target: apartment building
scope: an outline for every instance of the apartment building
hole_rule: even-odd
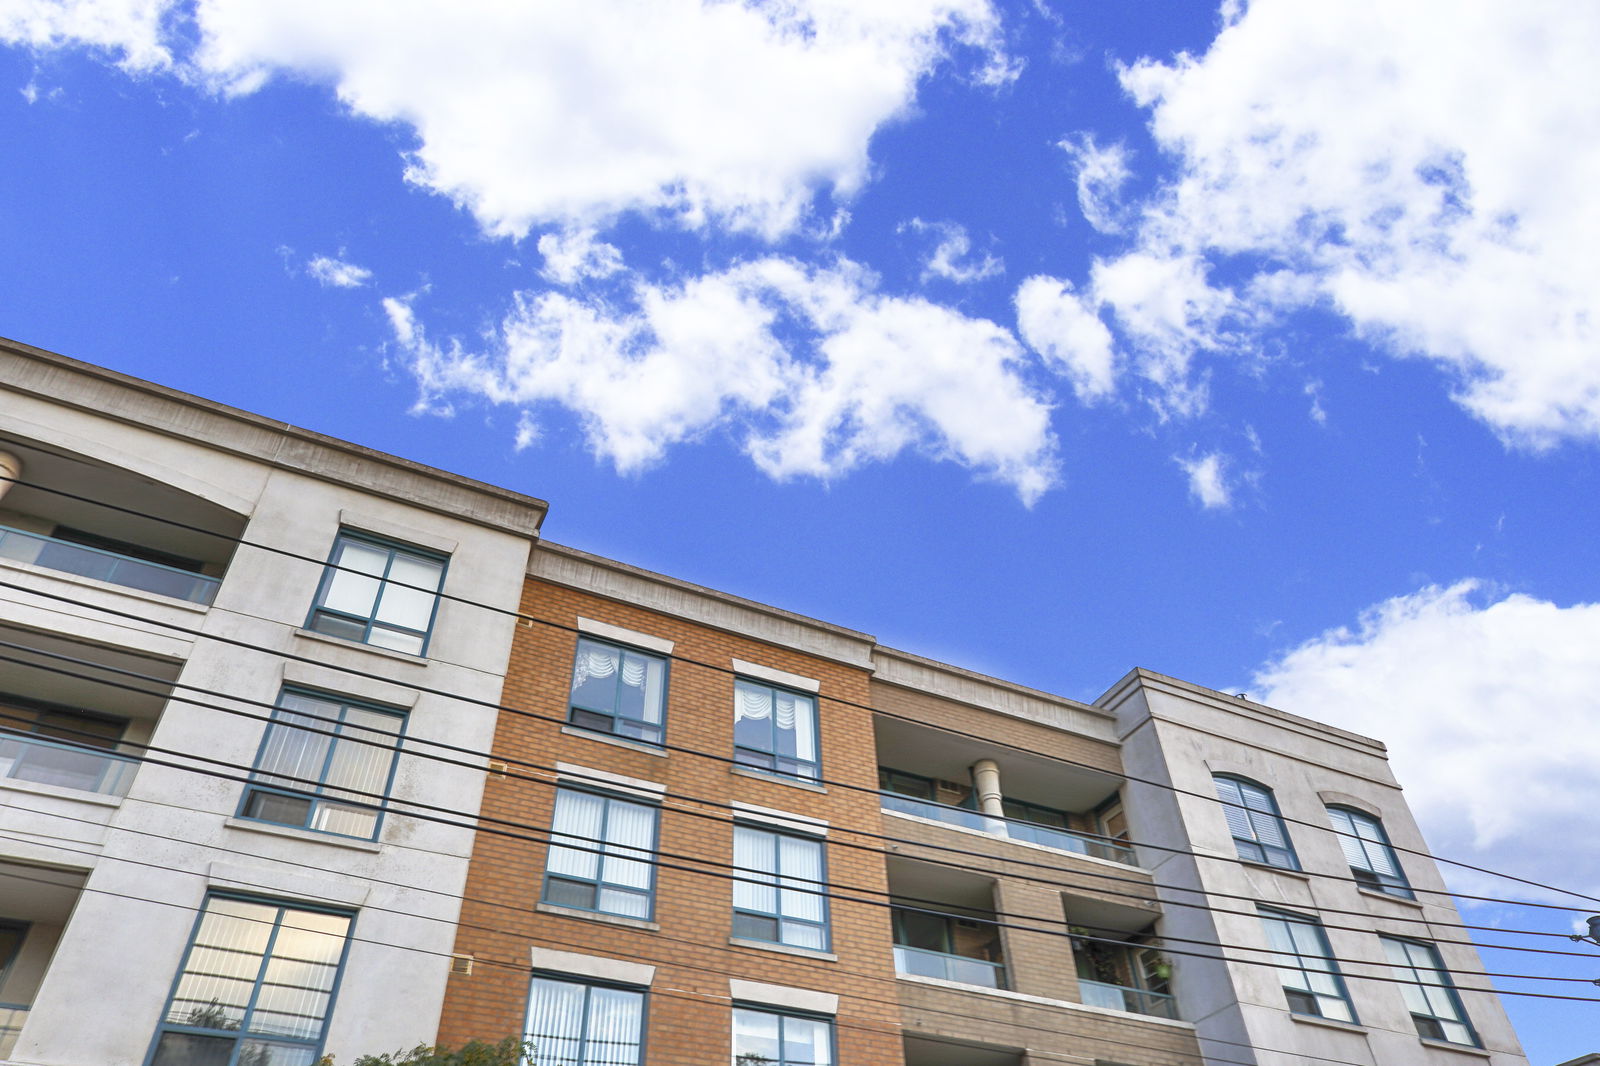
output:
[[[1314,1063],[1526,1065],[1376,741],[1147,671],[1134,671],[1089,705],[879,645],[870,635],[537,539],[545,504],[26,347],[0,346],[0,809],[0,1064],[39,1066],[299,1066],[424,1043],[527,1036],[536,1066],[1176,1066]]]
[[[428,759],[441,743],[480,753],[491,743],[519,590],[503,576],[523,573],[545,504],[10,342],[0,356],[0,706],[0,1061],[33,1066],[311,1066],[323,1052],[345,1061],[374,1049],[430,1041],[436,1032],[474,830],[460,818],[399,817],[397,808],[475,812],[483,789],[482,758]]]

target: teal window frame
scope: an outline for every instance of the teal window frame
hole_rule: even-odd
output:
[[[1285,869],[1297,870],[1301,868],[1289,834],[1271,789],[1247,778],[1229,774],[1217,774],[1212,777],[1239,858]],[[1232,788],[1239,798],[1235,799],[1225,794],[1225,788]],[[1270,839],[1274,834],[1283,843],[1275,844]]]
[[[1292,952],[1273,944],[1269,933],[1268,940],[1274,954],[1272,964],[1285,974],[1298,973],[1301,984],[1282,983],[1290,1013],[1360,1024],[1351,996],[1321,924],[1312,917],[1265,907],[1257,907],[1264,928],[1275,922],[1282,924]],[[1341,1002],[1349,1017],[1342,1017],[1327,1010],[1330,1002]],[[1325,978],[1333,991],[1318,991],[1318,977]]]
[[[829,902],[827,894],[827,859],[824,839],[814,835],[778,831],[768,826],[741,822],[735,824],[733,935],[741,938],[824,952],[830,950],[831,938]],[[816,849],[817,879],[797,878],[784,872],[783,855],[785,840]],[[763,844],[770,843],[771,870],[738,866],[738,837],[740,833],[764,838]],[[770,887],[776,909],[766,910],[737,904],[742,887],[758,888],[736,879],[752,875]],[[802,918],[786,912],[787,898],[792,892],[815,900],[821,915],[820,919]],[[812,929],[817,933],[817,943],[802,943],[796,935]],[[765,935],[754,925],[770,921],[773,935]],[[746,919],[741,929],[741,917]],[[789,884],[798,881],[799,887]]]
[[[815,780],[821,778],[821,740],[819,700],[817,693],[805,692],[739,675],[735,680],[735,734],[734,759],[739,764],[802,780]],[[778,724],[780,696],[804,701],[809,709],[809,729],[805,734],[815,758],[805,758],[799,754],[802,738],[798,723],[793,731],[796,752],[790,755],[780,751],[782,730]],[[763,746],[739,742],[740,721],[759,721],[763,719],[739,714],[743,699],[740,689],[759,690],[766,692],[770,701],[766,722],[767,744]]]
[[[197,915],[145,1061],[145,1066],[183,1066],[192,1061],[181,1040],[175,1043],[170,1057],[161,1056],[164,1038],[171,1036],[201,1041],[234,1040],[234,1045],[225,1061],[215,1066],[247,1066],[251,1061],[242,1055],[252,1040],[269,1048],[298,1050],[305,1056],[298,1061],[282,1060],[283,1066],[312,1066],[321,1058],[328,1022],[333,1013],[344,974],[357,916],[356,911],[239,893],[215,892],[208,894]],[[252,954],[239,949],[197,943],[214,903],[228,901],[275,910],[266,942],[257,959],[254,978],[239,1021],[230,1025],[171,1021],[171,1017],[198,948],[236,956]],[[254,1027],[265,986],[296,987],[283,981],[267,981],[275,962],[311,968],[331,964],[273,954],[289,913],[342,918],[346,923],[332,981],[326,991],[327,999],[314,1036],[300,1037],[264,1031]],[[196,972],[195,977],[243,983],[247,978]],[[320,992],[315,986],[302,986],[305,991]],[[188,1015],[193,1019],[202,1007]]]
[[[533,1055],[526,1062],[526,1066],[640,1066],[645,1063],[649,1000],[648,990],[637,986],[588,979],[565,973],[538,970],[533,973],[529,986],[529,997],[524,1026],[524,1037],[534,1048]],[[575,1055],[569,1053],[571,1049],[549,1047],[552,1043],[571,1039],[557,1034],[533,1032],[539,982],[583,989],[583,999],[578,1027],[578,1047]],[[591,1037],[591,1023],[594,994],[598,990],[636,996],[638,1029],[631,1058],[614,1046],[618,1041]],[[553,1053],[562,1057],[549,1057]]]
[[[1406,899],[1415,898],[1400,862],[1379,819],[1363,811],[1343,805],[1329,805],[1326,809],[1352,874],[1362,887]]]
[[[733,1066],[835,1066],[837,1059],[835,1019],[831,1016],[800,1011],[776,1009],[770,1005],[735,1001],[732,1008]],[[776,1018],[778,1023],[778,1057],[756,1057],[760,1053],[753,1051],[740,1052],[738,1044],[738,1015],[742,1013]],[[793,1058],[789,1056],[785,1028],[791,1022],[824,1026],[826,1035],[826,1060]]]
[[[622,796],[598,790],[561,786],[556,792],[541,900],[546,904],[646,921],[653,920],[657,855],[659,847],[659,805],[635,796]],[[650,814],[650,843],[648,848],[609,841],[613,814],[618,804],[646,811]],[[604,805],[595,837],[587,837],[561,827],[562,796],[598,798]],[[572,842],[565,846],[576,854],[592,856],[595,875],[585,876],[554,868],[565,841]],[[644,864],[647,871],[645,887],[606,877],[610,860]],[[606,892],[621,893],[628,897],[641,897],[644,901],[643,913],[634,913],[602,906]],[[584,886],[591,891],[591,902],[584,904],[558,894],[569,886]]]
[[[1434,944],[1382,934],[1379,938],[1391,966],[1410,982],[1400,986],[1419,1038],[1435,1039],[1459,1045],[1482,1048],[1481,1041],[1466,1012],[1460,997]],[[1459,1026],[1466,1040],[1458,1040],[1449,1035],[1448,1026]],[[1395,959],[1391,947],[1399,949],[1406,959],[1403,963]],[[1424,957],[1420,965],[1415,954],[1420,952]],[[1437,1034],[1427,1031],[1430,1026],[1438,1030]],[[1451,1013],[1441,1013],[1440,1007],[1446,1008]]]
[[[574,727],[660,747],[664,743],[670,675],[670,661],[668,657],[614,641],[580,635],[575,649],[573,686],[569,694],[568,723]],[[583,659],[586,645],[618,652],[618,665],[611,704],[607,706],[579,701],[577,680],[579,665]],[[659,704],[656,708],[656,721],[623,713],[623,675],[629,657],[645,661],[647,671],[650,663],[660,664]]]
[[[296,686],[287,686],[282,690],[252,765],[251,784],[244,789],[236,816],[242,819],[302,828],[308,831],[375,841],[381,832],[403,747],[409,717],[404,710]],[[350,790],[338,785],[329,785],[327,778],[343,745],[387,749],[389,762],[378,799],[367,796],[349,799],[329,795]],[[329,741],[314,783],[308,775],[303,781],[281,784],[270,781],[280,775],[261,767],[279,731],[299,731]],[[323,813],[335,807],[356,808],[373,812],[373,826],[369,833],[348,833],[315,824]],[[271,797],[307,802],[304,817],[297,821],[261,814]],[[380,733],[347,721],[352,710],[385,716],[398,722],[394,733]],[[337,706],[337,716],[328,718],[284,707],[284,701],[292,696]],[[315,732],[285,720],[287,713],[316,718]],[[356,737],[346,739],[347,728],[356,732]],[[389,738],[377,744],[376,737]]]
[[[427,655],[449,566],[450,556],[402,542],[342,528],[335,538],[305,626],[309,630],[337,638],[422,657]],[[392,587],[403,587],[415,591],[427,591],[390,578],[397,560],[401,556],[440,566],[437,588],[433,592],[427,625],[421,629],[378,621],[386,592]],[[353,544],[388,553],[382,574],[363,574],[379,582],[369,612],[362,615],[327,606],[326,601],[336,579],[348,570],[340,561],[345,544]],[[378,631],[416,636],[420,642],[416,651],[391,647],[372,638]],[[341,629],[350,626],[359,626],[361,630],[359,637]]]

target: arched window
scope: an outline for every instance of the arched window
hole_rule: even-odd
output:
[[[1214,781],[1240,858],[1289,869],[1299,868],[1288,834],[1270,789],[1246,779],[1216,774]]]
[[[1328,806],[1327,811],[1353,875],[1365,887],[1408,899],[1414,898],[1399,862],[1378,819],[1355,809],[1339,806]]]

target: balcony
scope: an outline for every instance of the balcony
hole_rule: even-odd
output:
[[[1134,987],[1106,983],[1080,978],[1081,1000],[1085,1005],[1176,1020],[1178,1016],[1175,997],[1170,994],[1151,991]]]
[[[0,788],[116,800],[128,794],[136,776],[143,746],[150,741],[172,691],[181,663],[0,624]]]
[[[1161,954],[1151,913],[1143,908],[1063,893],[1063,910],[1068,922],[1081,1002],[1088,1006],[1178,1021],[1177,1002],[1172,993],[1172,964]]]
[[[14,1049],[16,1040],[28,1013],[28,1006],[0,1002],[0,1059],[8,1058]]]
[[[0,860],[0,1060],[8,1059],[16,1050],[37,995],[74,908],[81,895],[85,878],[81,872]]]
[[[74,576],[194,604],[210,605],[244,528],[244,517],[186,492],[120,468],[34,446],[17,439],[0,439],[0,565],[12,564]],[[2,476],[15,466],[15,477]]]
[[[1021,819],[986,816],[976,811],[887,791],[882,794],[882,809],[918,817],[1035,845],[1130,865],[1137,864],[1132,848],[1110,838],[1026,821]]]
[[[219,578],[101,548],[0,525],[0,558],[5,559],[209,606],[220,582]]]
[[[912,975],[995,989],[1008,988],[1004,964],[984,959],[896,944],[893,950],[897,973]]]
[[[899,858],[890,858],[888,866],[895,967],[899,974],[992,989],[1007,989],[1009,985],[999,928],[995,918],[992,881],[979,875]]]
[[[949,1036],[922,1035],[908,1032],[903,1038],[904,1066],[1023,1066],[1025,1052],[1019,1048],[1000,1047],[992,1044],[955,1039]]]
[[[91,750],[77,744],[8,732],[4,728],[4,719],[0,717],[0,780],[23,781],[117,797],[125,796],[139,765],[136,759],[120,753]]]

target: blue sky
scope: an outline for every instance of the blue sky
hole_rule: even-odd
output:
[[[1582,890],[1600,889],[1591,813],[1600,802],[1600,546],[1597,501],[1600,123],[1600,14],[1581,4],[1012,3],[965,0],[615,3],[319,4],[304,0],[0,0],[1,334],[552,500],[549,538],[874,633],[884,642],[1086,700],[1138,664],[1383,737],[1436,852]],[[1536,1065],[1593,1051],[1594,1005],[1507,1001]],[[1596,977],[1600,963],[1490,952],[1491,970]],[[1468,913],[1490,925],[1567,930],[1560,917],[1491,907]],[[1461,878],[1462,889],[1514,896],[1513,885]]]

